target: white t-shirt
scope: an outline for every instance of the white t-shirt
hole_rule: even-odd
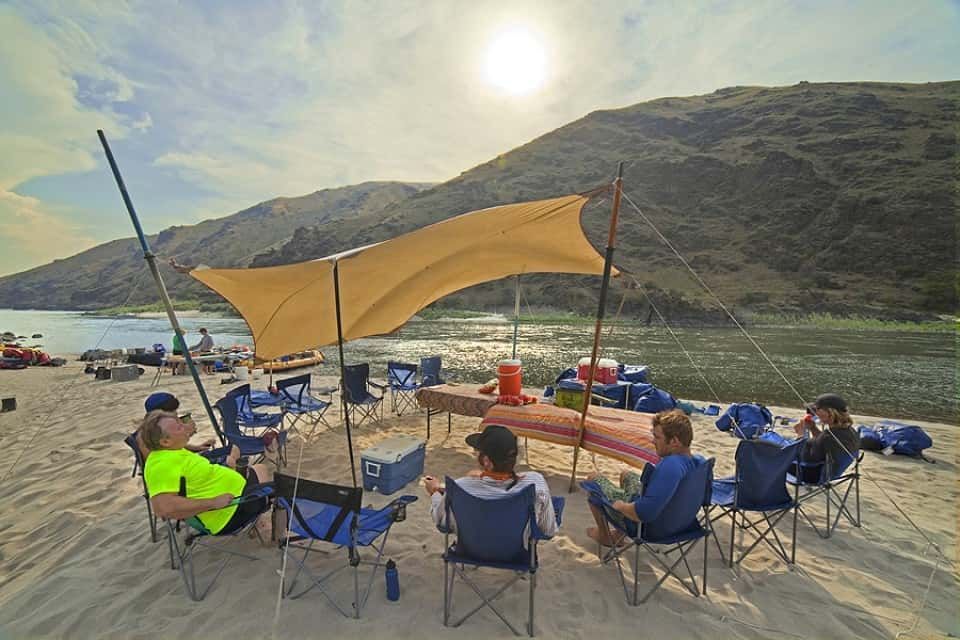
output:
[[[468,493],[479,498],[496,498],[521,491],[531,484],[535,486],[535,512],[537,523],[542,533],[547,536],[553,536],[558,529],[549,488],[543,476],[537,472],[530,471],[517,474],[520,480],[507,491],[507,487],[513,482],[512,478],[499,480],[488,477],[463,477],[456,480],[458,486]],[[438,526],[443,522],[445,515],[445,495],[438,491],[431,496],[431,516]],[[451,529],[455,531],[455,522],[451,522]]]

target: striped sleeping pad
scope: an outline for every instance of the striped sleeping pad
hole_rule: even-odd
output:
[[[655,449],[652,431],[653,415],[595,406],[591,406],[584,425],[584,432],[581,447],[585,450],[616,459],[635,467],[642,467],[647,463],[656,463],[660,460]],[[576,444],[580,415],[579,411],[547,404],[536,404],[523,406],[494,405],[487,411],[480,425],[481,430],[490,423],[509,427],[515,435],[572,447]]]

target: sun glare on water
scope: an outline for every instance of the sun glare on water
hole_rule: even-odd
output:
[[[487,79],[490,83],[514,95],[523,95],[537,90],[543,85],[546,75],[546,55],[543,47],[534,35],[525,29],[517,28],[501,33],[494,38],[487,51],[485,71]]]

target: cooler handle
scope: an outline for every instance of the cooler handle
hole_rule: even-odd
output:
[[[365,474],[371,477],[375,478],[379,478],[381,467],[381,463],[375,463],[368,461],[364,461],[365,467]],[[375,471],[373,470],[375,467]]]

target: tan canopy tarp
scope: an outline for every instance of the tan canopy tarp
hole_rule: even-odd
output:
[[[588,196],[570,195],[558,198],[493,207],[460,215],[387,241],[308,262],[267,268],[233,269],[194,268],[192,276],[227,299],[242,315],[252,331],[257,358],[270,359],[302,350],[338,342],[334,301],[333,264],[339,264],[340,298],[344,341],[396,330],[422,308],[451,293],[476,284],[518,274],[538,272],[558,272],[602,275],[604,260],[584,236],[579,218]]]

